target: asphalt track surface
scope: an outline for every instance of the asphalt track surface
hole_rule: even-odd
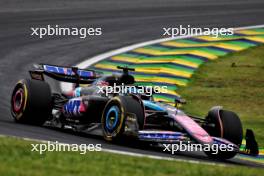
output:
[[[1,83],[0,90],[0,134],[38,139],[80,144],[101,143],[103,148],[147,154],[192,160],[222,163],[222,161],[217,161],[210,159],[199,153],[180,153],[173,155],[141,147],[119,144],[120,145],[106,143],[101,137],[92,136],[81,134],[75,134],[54,129],[17,124],[15,124],[10,114],[10,95],[13,87],[17,80],[28,76],[27,70],[30,69],[33,63],[44,63],[66,65],[74,65],[88,58],[101,53],[128,45],[155,39],[162,38],[163,27],[171,27],[179,25],[198,27],[237,27],[264,24],[264,0],[223,0],[219,1],[207,0],[136,0],[132,1],[122,0],[92,0],[88,1],[78,0],[74,1],[70,0],[49,0],[45,1],[35,0],[0,0],[0,79]],[[72,27],[101,27],[103,32],[103,36],[94,36],[83,39],[76,37],[49,37],[41,39],[30,36],[31,32],[30,27],[41,27],[49,24]],[[233,159],[224,163],[253,166],[258,166],[249,162]]]

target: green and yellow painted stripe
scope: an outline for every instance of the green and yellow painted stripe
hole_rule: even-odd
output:
[[[211,36],[198,36],[182,39],[177,39],[158,43],[134,49],[127,52],[112,56],[93,65],[89,68],[108,74],[115,72],[121,72],[115,67],[120,66],[128,66],[136,69],[136,73],[132,73],[135,77],[137,84],[142,85],[168,86],[168,92],[160,95],[154,95],[154,99],[169,102],[174,102],[174,99],[178,96],[177,91],[178,87],[183,86],[187,86],[193,74],[198,67],[205,62],[217,59],[220,57],[230,53],[247,49],[258,45],[264,43],[264,28],[239,30],[230,36],[221,36],[217,37]]]

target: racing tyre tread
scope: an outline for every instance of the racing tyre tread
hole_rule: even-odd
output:
[[[12,94],[11,103],[11,113],[17,123],[25,123],[35,125],[43,125],[43,124],[48,118],[51,114],[52,108],[52,100],[51,91],[49,85],[45,82],[37,80],[25,79],[23,79],[18,82],[15,87]],[[17,110],[15,107],[15,102],[16,94],[19,90],[20,91],[22,96],[21,103],[22,101],[22,106],[21,104]]]

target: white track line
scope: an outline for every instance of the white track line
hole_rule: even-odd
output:
[[[140,43],[124,47],[114,50],[101,54],[95,56],[87,59],[84,61],[74,66],[81,68],[86,68],[100,61],[113,56],[116,55],[141,47],[154,44],[177,39],[182,39],[191,37],[195,36],[187,35],[189,36],[182,36],[166,38],[158,39]],[[103,149],[103,151],[112,153],[116,153],[126,155],[142,157],[146,157],[156,159],[171,160],[182,161],[192,163],[201,163],[200,161],[190,160],[179,159],[167,157],[165,157],[150,155],[141,154],[129,152],[114,150],[107,149]],[[234,28],[236,30],[243,30],[257,28],[264,28],[264,23],[263,25],[259,25],[242,27]],[[62,91],[68,91],[72,89],[72,84],[66,83],[62,82],[64,83],[61,83],[61,87]],[[215,163],[211,163],[209,164],[213,165],[217,165]],[[210,162],[202,162],[208,164]]]
[[[199,36],[197,35],[188,35],[186,36],[181,36],[165,38],[158,39],[140,43],[135,44],[124,47],[117,49],[101,54],[95,56],[87,59],[84,61],[74,66],[81,68],[86,68],[100,61],[113,56],[116,55],[132,50],[149,45],[177,39],[182,39],[191,37],[195,36]],[[62,82],[61,85],[61,89],[66,92],[72,89],[72,84],[70,83],[66,83]],[[255,28],[260,28],[264,27],[264,25],[256,25],[254,26],[250,26],[234,28],[236,30],[243,30]]]
[[[220,166],[225,167],[230,166],[225,164],[212,162],[210,161],[203,161],[184,159],[168,157],[165,157],[153,155],[136,153],[133,152],[121,151],[110,149],[102,148],[102,150],[101,151],[114,154],[130,156],[135,157],[147,158],[159,160],[172,161],[182,162],[186,163],[197,164],[201,164],[213,166]],[[35,142],[40,143],[44,143],[53,142],[55,141],[50,141],[37,139],[22,137],[6,135],[0,135],[0,137],[10,137],[20,139],[27,141]],[[60,145],[67,144],[68,143],[63,143],[57,142],[57,144],[62,144]],[[45,152],[50,152],[48,151],[47,151]],[[30,148],[29,150],[31,150]]]

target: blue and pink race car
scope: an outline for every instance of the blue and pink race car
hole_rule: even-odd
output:
[[[236,113],[225,110],[218,106],[214,107],[210,110],[205,118],[201,118],[188,115],[178,108],[179,104],[184,103],[183,99],[179,98],[175,99],[175,105],[167,102],[154,101],[153,97],[136,91],[131,93],[115,93],[107,94],[103,91],[98,91],[99,86],[128,85],[135,85],[135,78],[128,72],[135,70],[127,67],[118,67],[123,70],[123,74],[103,75],[91,70],[80,69],[75,67],[65,67],[53,65],[39,64],[29,71],[31,78],[21,80],[15,85],[11,99],[11,112],[16,122],[38,125],[46,125],[63,128],[70,128],[74,130],[104,136],[105,140],[112,141],[122,140],[124,137],[151,143],[170,144],[182,142],[213,146],[220,145],[229,147],[229,151],[221,151],[216,154],[209,150],[205,153],[211,157],[222,159],[228,159],[234,157],[239,151],[243,136],[242,125],[240,120]],[[74,87],[70,92],[62,92],[58,85],[61,82],[66,82],[73,83]],[[79,86],[83,84],[87,86]]]

